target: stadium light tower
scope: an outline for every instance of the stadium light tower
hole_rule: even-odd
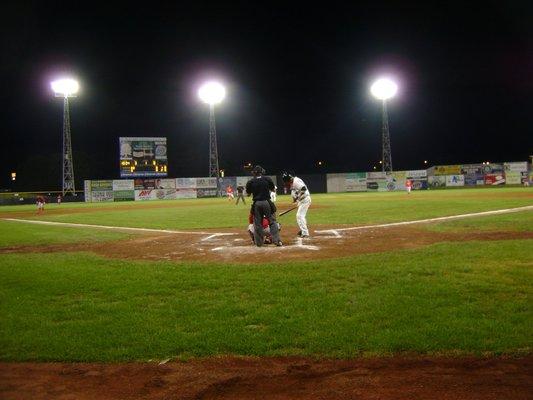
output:
[[[198,91],[198,95],[201,100],[209,105],[210,112],[209,127],[209,177],[217,177],[217,188],[219,188],[220,169],[219,168],[215,119],[215,105],[220,103],[225,97],[226,92],[224,86],[219,83],[214,81],[210,81],[202,85]]]
[[[70,126],[69,107],[68,99],[72,97],[76,97],[79,87],[78,82],[72,79],[60,79],[51,83],[52,90],[54,91],[56,97],[63,97],[64,101],[63,114],[63,140],[62,163],[62,195],[64,196],[69,193],[75,195],[75,186],[72,151]]]
[[[397,92],[397,85],[392,80],[385,78],[380,78],[372,84],[370,91],[371,91],[372,95],[382,101],[382,162],[382,172],[392,172],[392,162],[389,129],[387,107],[386,101],[391,98],[394,97]]]

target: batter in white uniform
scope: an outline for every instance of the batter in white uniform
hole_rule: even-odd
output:
[[[311,204],[311,198],[309,190],[303,181],[303,180],[295,176],[294,177],[285,172],[282,176],[283,181],[290,186],[291,194],[293,201],[297,203],[298,207],[296,215],[296,220],[300,230],[297,235],[304,238],[309,238],[309,232],[306,219],[307,210]]]

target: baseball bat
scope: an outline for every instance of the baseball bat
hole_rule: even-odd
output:
[[[289,209],[282,212],[278,215],[278,217],[282,216],[298,208],[296,205],[295,207],[289,208]]]

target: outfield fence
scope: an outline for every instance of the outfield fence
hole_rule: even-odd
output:
[[[443,189],[466,187],[487,187],[505,185],[528,185],[533,182],[533,178],[530,166],[527,161],[517,162],[489,163],[433,166],[427,169],[417,170],[396,171],[389,173],[373,171],[365,172],[318,174],[306,174],[300,175],[312,193],[371,192],[406,191],[406,181],[411,181],[413,190]],[[155,179],[151,178],[108,180],[85,180],[83,198],[88,202],[119,201],[169,200],[214,197],[220,193],[224,194],[227,187],[231,186],[235,190],[237,186],[244,186],[251,176],[235,176],[216,179],[212,177],[199,177]],[[277,194],[288,193],[280,176],[270,176],[277,185]]]

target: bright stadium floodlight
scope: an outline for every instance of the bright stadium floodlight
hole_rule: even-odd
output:
[[[210,113],[210,125],[209,136],[210,140],[209,167],[209,177],[217,177],[217,196],[221,195],[220,185],[221,171],[219,167],[217,144],[215,118],[215,112],[214,108],[215,104],[219,104],[225,97],[226,91],[223,85],[215,81],[211,81],[202,85],[198,91],[198,95],[201,100],[209,105]]]
[[[382,101],[383,108],[382,109],[382,172],[392,172],[392,163],[390,139],[389,130],[387,108],[386,101],[396,95],[398,88],[397,84],[388,78],[380,78],[373,83],[370,90],[373,96]]]
[[[389,79],[385,78],[381,78],[374,82],[370,89],[372,94],[377,98],[381,100],[386,100],[390,98],[394,97],[397,92],[398,88],[395,82]]]
[[[52,82],[51,85],[52,89],[55,93],[57,97],[73,97],[77,93],[79,89],[79,85],[77,81],[72,79],[61,79]]]
[[[198,94],[201,100],[207,104],[212,105],[220,103],[225,97],[226,92],[224,86],[217,82],[212,81],[206,83],[199,88]]]
[[[71,139],[69,107],[69,103],[68,99],[72,97],[76,97],[76,94],[79,90],[79,85],[76,80],[67,78],[68,79],[60,79],[52,82],[51,87],[54,92],[56,97],[61,97],[64,99],[63,116],[63,142],[62,165],[62,194],[64,197],[66,193],[71,193],[76,196],[73,163]]]

